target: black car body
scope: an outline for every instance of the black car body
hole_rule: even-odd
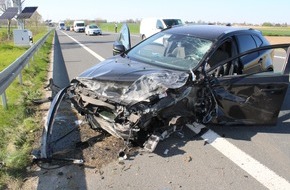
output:
[[[288,48],[289,44],[270,46],[260,33],[251,29],[238,29],[230,27],[208,26],[183,26],[167,29],[130,48],[130,37],[129,30],[125,25],[122,29],[118,42],[114,44],[114,52],[119,54],[96,65],[84,72],[70,83],[72,84],[59,92],[52,102],[45,128],[46,134],[50,134],[55,113],[62,98],[67,95],[79,113],[85,116],[93,128],[103,130],[117,137],[144,147],[152,152],[158,141],[163,139],[171,133],[180,129],[188,123],[235,125],[275,124],[288,87],[289,79],[289,63],[287,55],[283,72],[273,72],[272,55],[273,48]],[[234,39],[238,35],[247,35],[254,39],[260,39],[262,43],[255,49],[245,49],[238,55],[241,50]],[[236,48],[229,57],[219,60],[214,55],[222,44],[230,42]],[[43,153],[46,158],[49,154],[47,144],[43,142],[45,147]],[[185,49],[185,44],[195,49],[195,53]],[[172,55],[175,48],[182,51]],[[44,141],[48,141],[49,135],[45,135]]]

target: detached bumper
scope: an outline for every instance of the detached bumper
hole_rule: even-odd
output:
[[[58,92],[54,98],[50,106],[45,125],[45,128],[44,126],[41,142],[41,158],[50,158],[52,155],[52,151],[49,143],[51,139],[52,134],[52,130],[55,116],[59,107],[59,106],[63,99],[66,94],[68,86]]]

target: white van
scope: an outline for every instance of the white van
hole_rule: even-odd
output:
[[[145,18],[141,20],[140,27],[140,33],[142,40],[143,40],[160,31],[163,29],[176,25],[183,24],[181,20],[182,19],[177,19],[159,18]]]
[[[65,30],[65,23],[62,21],[60,21],[58,25],[58,29],[61,30]]]
[[[85,22],[83,21],[74,21],[73,26],[74,31],[77,32],[84,32],[85,30]]]

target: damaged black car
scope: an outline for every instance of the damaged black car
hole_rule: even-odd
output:
[[[180,26],[162,31],[143,41],[131,48],[130,41],[130,33],[128,28],[125,24],[118,39],[113,46],[114,56],[92,67],[73,80],[69,86],[59,91],[52,101],[44,131],[45,131],[42,141],[43,148],[41,153],[44,159],[52,155],[48,146],[49,136],[52,129],[55,115],[59,105],[63,98],[69,99],[76,110],[86,118],[92,128],[104,131],[129,143],[134,143],[149,151],[153,151],[160,140],[164,139],[187,124],[198,123],[204,124],[237,125],[266,125],[275,124],[288,87],[289,79],[289,44],[271,45],[266,41],[259,31],[222,26]],[[273,49],[278,48],[287,51],[284,67],[279,70],[275,68]],[[240,44],[248,37],[253,41],[253,47]]]

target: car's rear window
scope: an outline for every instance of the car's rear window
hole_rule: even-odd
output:
[[[179,19],[163,19],[163,20],[167,27],[170,27],[176,25],[182,24],[182,21]]]

